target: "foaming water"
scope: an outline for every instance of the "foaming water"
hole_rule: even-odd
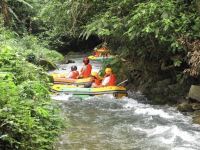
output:
[[[56,145],[56,150],[200,150],[200,125],[192,124],[192,120],[190,116],[185,116],[177,111],[175,108],[167,106],[156,106],[144,103],[147,100],[139,94],[142,94],[138,92],[129,94],[134,98],[128,98],[116,99],[111,95],[106,95],[83,98],[78,98],[71,95],[62,94],[52,95],[52,99],[59,101],[64,115],[69,119],[70,125],[60,137],[59,141]],[[70,66],[75,64],[63,64],[59,66],[60,69],[53,72],[62,73],[69,72]],[[76,59],[75,60],[79,70],[82,65],[82,61],[80,58]],[[98,63],[93,64],[93,69],[98,71],[102,66]]]
[[[60,93],[62,94],[52,95],[51,94],[51,98],[54,100],[61,101],[67,101],[74,96],[72,95],[67,95],[63,93],[64,94]]]
[[[200,130],[199,125],[193,125],[191,121],[191,117],[182,115],[173,108],[166,106],[154,106],[141,103],[136,100],[129,98],[125,98],[117,100],[111,96],[104,95],[102,96],[91,97],[84,100],[73,99],[73,101],[69,100],[63,103],[62,107],[64,112],[72,124],[61,137],[57,147],[58,150],[73,149],[84,149],[88,150],[103,149],[118,149],[122,150],[133,149],[137,149],[162,150],[160,149],[168,150],[175,149],[173,150],[186,149],[196,150],[200,149],[200,142],[199,144],[200,136],[199,132]]]
[[[170,116],[169,114],[165,112],[161,109],[146,108],[142,108],[144,109],[136,109],[135,112],[137,114],[144,115],[157,116],[161,116],[159,117],[169,119],[174,118],[174,116]]]

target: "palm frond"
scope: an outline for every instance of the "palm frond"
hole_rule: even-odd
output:
[[[17,1],[22,3],[27,6],[31,8],[33,8],[33,6],[24,0],[17,0]]]
[[[12,14],[15,18],[16,20],[20,22],[19,18],[18,17],[14,11],[9,7],[8,9],[11,15]]]

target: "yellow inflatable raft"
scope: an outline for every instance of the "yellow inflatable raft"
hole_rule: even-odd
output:
[[[91,77],[79,79],[72,79],[66,78],[66,75],[64,74],[51,74],[52,78],[53,76],[53,81],[54,83],[63,84],[86,84],[90,82],[91,82],[92,77],[91,79]]]
[[[114,59],[115,56],[112,55],[108,56],[101,56],[97,57],[92,55],[87,57],[90,58],[88,59],[95,61],[109,61],[113,59]]]
[[[70,85],[66,85],[56,84],[52,86],[52,91],[57,92],[63,92],[68,94],[77,95],[86,95],[91,96],[107,94],[111,94],[117,98],[120,98],[124,96],[127,96],[127,91],[125,87],[119,86],[111,86],[95,88],[85,88],[78,86]]]

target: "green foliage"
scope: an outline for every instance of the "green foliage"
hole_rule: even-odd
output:
[[[185,36],[192,38],[199,38],[199,24],[200,20],[199,13],[199,3],[195,1],[190,4],[185,3],[185,1],[165,0],[160,1],[158,0],[150,0],[152,1],[142,0],[135,1],[129,0],[112,0],[102,1],[90,0],[92,1],[84,0],[74,0],[70,1],[56,0],[44,0],[46,1],[36,0],[33,1],[29,0],[19,0],[15,1],[8,1],[9,6],[12,7],[17,16],[24,19],[26,25],[28,21],[35,22],[39,32],[43,31],[40,35],[41,37],[49,40],[55,44],[63,44],[62,38],[63,36],[68,37],[68,39],[81,37],[86,39],[94,34],[107,41],[108,41],[112,48],[116,50],[116,48],[125,45],[128,49],[129,56],[138,56],[144,59],[148,58],[153,60],[166,55],[170,57],[176,53],[185,52],[185,50],[178,41],[180,37]],[[17,7],[20,3],[23,7],[21,8]],[[121,52],[125,51],[122,49],[117,51]],[[25,16],[21,15],[25,13]]]
[[[179,44],[178,39],[182,36],[199,37],[199,28],[197,29],[198,24],[199,16],[192,8],[190,11],[186,10],[186,7],[183,2],[177,2],[173,0],[163,0],[162,2],[155,0],[152,1],[142,1],[137,3],[130,1],[114,2],[110,4],[109,9],[105,12],[98,14],[98,13],[92,18],[92,22],[85,25],[82,35],[87,38],[92,34],[96,34],[101,37],[112,38],[122,38],[125,40],[121,40],[121,44],[127,45],[132,43],[135,48],[134,51],[139,55],[146,55],[150,52],[153,56],[158,56],[162,53],[175,53],[184,50],[182,46]],[[134,7],[127,9],[127,5],[131,6],[134,5]],[[118,3],[117,7],[116,9],[116,3]]]
[[[157,68],[161,67],[162,61],[166,64],[169,63],[173,65],[172,70],[183,67],[181,66],[186,63],[184,58],[187,54],[187,49],[180,42],[180,38],[185,37],[191,40],[200,39],[200,34],[199,21],[200,23],[199,2],[194,1],[190,4],[184,1],[166,0],[158,1],[160,0],[140,0],[136,1],[130,0],[112,0],[100,2],[94,0],[90,1],[84,0],[77,0],[65,2],[61,0],[54,0],[48,3],[41,12],[40,17],[45,20],[45,23],[48,29],[48,35],[51,37],[61,37],[63,36],[88,39],[91,35],[95,35],[109,43],[109,47],[115,52],[132,60],[136,60],[141,62],[141,70],[147,71],[148,69],[144,63],[149,62],[155,63],[158,67]],[[182,56],[182,59],[175,60],[171,60],[172,57],[177,55]],[[62,9],[58,9],[59,6]],[[179,70],[185,70],[183,68]]]
[[[83,29],[87,22],[89,22],[94,15],[95,13],[99,13],[106,10],[108,8],[108,4],[112,1],[110,0],[104,0],[100,1],[92,0],[91,1],[85,0],[74,0],[70,1],[56,0],[49,0],[46,4],[41,10],[38,15],[38,19],[42,20],[44,29],[42,33],[40,34],[43,38],[47,38],[49,40],[55,45],[59,45],[66,44],[62,41],[62,37],[67,37],[68,41],[67,42],[74,38],[78,38],[80,37],[80,33],[82,33]]]
[[[44,8],[42,9],[40,14],[39,15],[42,20],[43,20],[47,27],[51,29],[49,33],[47,34],[54,35],[58,35],[62,36],[64,35],[75,36],[75,37],[79,36],[79,32],[82,30],[81,27],[83,25],[91,18],[89,17],[94,15],[93,12],[95,12],[99,10],[99,9],[104,10],[106,9],[101,6],[105,3],[109,3],[105,1],[98,2],[98,1],[77,0],[68,1],[58,0],[50,0],[52,1],[48,1]]]
[[[52,103],[48,95],[47,89],[40,83],[34,82],[30,82],[24,83],[19,86],[10,81],[5,80],[0,82],[1,91],[0,92],[1,96],[0,97],[1,103],[0,107],[1,115],[0,113],[1,135],[0,140],[1,148],[16,149],[51,149],[52,145],[60,130],[60,126],[61,122],[60,122],[58,114],[57,109]]]
[[[168,58],[179,53],[185,53],[186,49],[179,43],[179,38],[186,36],[192,39],[199,38],[200,36],[199,19],[200,21],[198,3],[194,2],[189,5],[183,1],[167,0],[153,0],[149,1],[145,0],[134,1],[130,0],[112,0],[100,2],[98,1],[77,0],[71,1],[54,0],[48,2],[46,6],[42,10],[40,14],[41,19],[44,19],[46,25],[49,30],[47,31],[49,36],[54,37],[59,37],[66,36],[79,38],[82,37],[86,39],[92,35],[96,35],[101,38],[109,42],[110,46],[119,53],[123,53],[125,49],[121,49],[122,45],[126,47],[127,55],[135,57],[140,57],[143,59],[157,60],[167,56]]]
[[[0,48],[3,48],[4,50],[9,49],[7,50],[12,50],[12,53],[15,53],[21,56],[26,57],[31,54],[35,55],[36,59],[44,59],[55,63],[61,61],[63,58],[63,56],[54,50],[49,50],[47,45],[47,42],[43,40],[44,41],[39,40],[37,37],[30,35],[26,35],[26,34],[21,38],[13,32],[11,32],[2,27],[1,29],[0,27]]]
[[[60,60],[62,56],[53,51],[49,52],[48,53],[48,49],[44,48],[35,37],[31,36],[26,36],[20,39],[15,33],[4,29],[0,27],[0,90],[0,149],[16,149],[25,150],[29,149],[32,150],[39,149],[41,150],[52,149],[53,145],[61,130],[62,126],[62,118],[61,120],[58,107],[51,99],[49,95],[49,79],[47,74],[43,68],[37,66],[26,61],[27,54],[31,53],[40,58],[44,58],[50,60]]]
[[[40,30],[38,26],[37,14],[39,9],[43,7],[45,4],[47,0],[2,0],[2,2],[0,4],[0,12],[1,12],[4,19],[4,25],[10,28],[15,29],[18,33],[23,34],[27,32],[31,33],[36,31]]]
[[[63,58],[63,56],[59,53],[54,50],[50,50],[46,48],[45,49],[45,45],[47,48],[48,46],[44,40],[43,41],[39,40],[35,37],[30,35],[27,35],[23,37],[21,41],[22,41],[21,46],[23,46],[23,54],[27,56],[29,54],[34,54],[36,57],[36,59],[45,59],[47,60],[55,63],[61,61]]]
[[[178,39],[182,36],[184,35],[189,36],[196,36],[195,32],[191,32],[191,27],[196,24],[193,24],[194,19],[198,18],[198,15],[193,12],[194,11],[189,12],[185,10],[185,8],[184,4],[180,2],[176,2],[172,0],[163,0],[161,4],[159,1],[154,0],[156,1],[151,1],[143,3],[138,4],[136,8],[132,13],[130,16],[130,20],[128,22],[128,31],[124,34],[127,34],[130,40],[141,38],[152,40],[152,48],[155,44],[155,48],[159,46],[164,46],[165,50],[167,50],[170,52],[174,53],[178,51],[182,51],[183,50],[182,46],[178,43]]]

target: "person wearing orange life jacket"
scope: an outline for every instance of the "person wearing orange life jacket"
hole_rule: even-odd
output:
[[[85,78],[86,78],[90,76],[91,75],[92,67],[90,63],[89,65],[89,60],[86,56],[83,60],[84,65],[81,70],[80,72],[80,76],[78,77]]]
[[[95,48],[93,54],[93,56],[98,57],[100,56],[100,54],[97,50],[97,48]]]
[[[95,57],[100,57],[100,55],[102,54],[97,51],[95,51],[94,54]]]
[[[79,72],[77,70],[77,66],[71,66],[71,71],[67,77],[68,78],[73,79],[77,79],[79,75]]]
[[[116,86],[116,78],[114,74],[113,73],[111,68],[106,68],[105,71],[105,75],[102,81],[101,86]]]
[[[102,79],[98,74],[97,72],[92,72],[91,74],[92,78],[93,76],[92,83],[91,87],[99,87],[101,84]]]

